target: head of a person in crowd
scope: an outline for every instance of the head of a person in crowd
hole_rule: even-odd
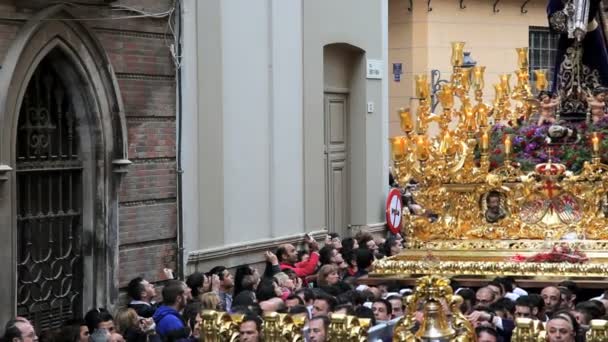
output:
[[[312,313],[312,318],[320,315],[327,316],[332,312],[337,304],[335,298],[331,296],[324,294],[320,294],[315,297],[313,304]]]
[[[202,294],[211,290],[211,282],[209,277],[205,274],[201,272],[195,272],[191,274],[186,278],[186,284],[191,290],[192,297],[199,300]]]
[[[315,296],[313,291],[309,288],[303,288],[296,291],[295,294],[303,300],[305,306],[312,306],[314,302]]]
[[[335,285],[340,281],[339,270],[337,266],[332,264],[328,264],[321,267],[318,272],[317,279],[317,285],[323,287],[331,286]]]
[[[149,282],[141,277],[136,277],[129,282],[127,286],[127,293],[132,300],[137,301],[141,301],[149,303],[152,302],[156,295],[156,290],[153,284]]]
[[[295,247],[291,244],[283,244],[278,247],[275,253],[279,262],[282,263],[292,264],[292,265],[298,262],[298,254]]]
[[[299,250],[297,253],[297,262],[305,262],[309,260],[310,258],[310,254],[308,250]]]
[[[357,233],[356,238],[358,242],[359,248],[367,249],[371,250],[374,254],[379,251],[378,250],[378,246],[376,243],[372,234],[368,232],[360,231],[361,232]]]
[[[403,298],[400,296],[396,295],[392,295],[386,298],[386,299],[391,305],[392,318],[396,318],[401,317],[404,315],[405,306],[403,302]]]
[[[573,323],[567,316],[563,315],[556,315],[548,321],[546,325],[547,337],[547,342],[574,342],[576,335],[576,330]]]
[[[475,305],[478,306],[488,307],[493,303],[496,301],[496,293],[490,288],[486,286],[481,288],[477,290],[476,295],[476,301]]]
[[[256,315],[249,314],[244,317],[239,326],[239,342],[260,342],[261,333],[262,319]]]
[[[526,318],[537,319],[539,314],[538,309],[534,304],[530,296],[520,296],[515,302],[515,309],[514,318]]]
[[[285,273],[283,272],[279,272],[273,276],[274,279],[277,283],[282,289],[286,289],[292,292],[295,290],[295,284],[293,280]]]
[[[333,232],[328,234],[329,238],[329,241],[332,246],[337,249],[340,250],[342,249],[342,243],[340,237],[338,233]]]
[[[494,292],[495,296],[494,302],[495,302],[501,298],[504,297],[504,289],[503,285],[499,282],[495,280],[492,280],[485,286],[489,288]]]
[[[289,309],[298,305],[303,305],[304,307],[304,302],[302,298],[294,294],[290,294],[287,298],[286,297],[285,304],[288,310]]]
[[[503,291],[503,296],[504,296],[508,293],[513,293],[514,288],[513,283],[513,278],[509,277],[497,277],[493,280],[501,284]]]
[[[201,313],[204,308],[202,302],[192,302],[187,305],[183,310],[182,317],[184,321],[190,330],[192,337],[199,338],[200,336],[202,320]]]
[[[220,306],[221,301],[217,293],[213,292],[209,292],[202,294],[200,298],[200,302],[202,305],[203,309],[208,310],[220,310],[221,308],[221,304]]]
[[[173,308],[178,312],[184,309],[187,304],[191,298],[191,290],[184,282],[177,280],[168,280],[162,290],[163,305],[168,306]]]
[[[349,274],[353,274],[357,272],[358,268],[357,267],[357,258],[356,256],[358,249],[354,250],[344,250],[344,254],[342,252],[343,258],[348,269]]]
[[[496,330],[494,328],[486,326],[479,326],[475,328],[476,338],[477,336],[477,342],[497,342],[498,340],[498,334]]]
[[[275,291],[276,283],[273,278],[266,278],[262,279],[256,291],[256,297],[259,302],[265,301],[278,296],[276,289]]]
[[[371,269],[372,264],[374,260],[374,255],[372,249],[361,248],[356,251],[356,259],[357,267],[359,272],[364,271],[370,271]]]
[[[333,264],[332,257],[339,252],[331,245],[326,245],[320,249],[319,252],[319,262],[322,266],[323,265]]]
[[[336,306],[334,311],[332,312],[335,314],[340,314],[354,316],[355,314],[355,309],[353,305],[351,304],[341,304]]]
[[[311,342],[327,342],[327,334],[330,324],[330,320],[327,315],[318,315],[310,319],[309,324],[309,337]]]
[[[571,313],[575,318],[579,325],[587,326],[592,319],[596,316],[599,315],[599,311],[597,310],[597,306],[589,301],[584,301],[577,304],[573,310],[570,310]]]
[[[84,319],[91,334],[98,329],[104,329],[111,334],[115,332],[115,328],[113,318],[107,309],[103,308],[96,308],[89,311],[84,317]]]
[[[370,321],[370,326],[372,326],[376,325],[376,322],[374,313],[372,309],[366,306],[360,305],[355,308],[355,316],[359,318],[369,319]]]
[[[254,268],[248,265],[241,265],[236,268],[234,279],[234,288],[233,295],[235,296],[239,293],[244,290],[253,290],[257,284],[251,284],[251,279],[255,280],[255,278],[259,279],[260,277],[258,271]],[[248,283],[244,284],[244,279],[248,276]],[[244,285],[247,285],[246,289]]]
[[[604,300],[600,299],[591,299],[590,302],[597,307],[597,311],[598,315],[594,316],[593,319],[603,319],[604,316],[608,315],[608,311],[606,308],[606,304]]]
[[[384,243],[382,252],[386,257],[393,256],[399,254],[402,250],[402,242],[393,237],[389,237]]]
[[[515,303],[511,300],[507,298],[503,297],[494,303],[489,306],[490,310],[494,312],[495,315],[504,319],[509,319],[513,320],[515,312]]]
[[[579,288],[577,284],[574,282],[570,280],[566,280],[559,282],[557,285],[558,288],[565,288],[569,290],[570,294],[570,298],[564,298],[562,295],[562,301],[568,301],[570,302],[569,306],[573,309],[577,300],[579,292]]]
[[[90,336],[88,327],[86,323],[83,319],[71,319],[63,323],[60,329],[58,339],[59,341],[80,342],[88,342]]]
[[[140,321],[136,311],[130,308],[118,308],[114,314],[113,319],[114,317],[115,330],[120,334],[126,337],[128,332],[135,331],[143,331],[140,326]]]
[[[308,308],[304,305],[296,305],[287,309],[287,313],[291,315],[301,315],[307,320],[309,317],[310,312],[309,312]]]
[[[558,287],[558,288],[560,292],[561,299],[560,300],[560,307],[557,309],[562,309],[573,310],[575,305],[576,304],[574,300],[575,296],[569,288],[561,286]]]
[[[542,321],[545,321],[546,314],[545,313],[545,308],[544,301],[541,295],[535,293],[531,293],[527,295],[527,296],[531,304],[536,310],[537,314],[536,315],[536,319],[538,319]]]
[[[298,283],[297,282],[299,278],[293,269],[285,268],[287,269],[282,270],[282,272],[289,276],[294,282],[294,283]]]
[[[232,274],[226,267],[222,266],[216,266],[209,271],[209,274],[215,274],[219,277],[220,281],[220,287],[221,291],[226,293],[232,291],[235,285],[234,278]]]
[[[545,306],[545,312],[548,314],[553,313],[559,310],[561,305],[561,293],[558,287],[554,286],[548,286],[543,288],[541,292],[541,296],[544,302]]]
[[[33,326],[30,321],[22,317],[16,317],[18,318],[9,321],[5,326],[5,332],[3,337],[1,340],[5,342],[33,342],[38,341],[38,337]]]
[[[344,238],[342,241],[342,252],[349,251],[351,251],[359,248],[359,246],[358,241],[354,238],[350,237],[348,238]]]
[[[286,307],[282,299],[277,297],[273,298],[272,298],[265,301],[260,301],[259,305],[263,313],[282,312],[283,314],[286,310]]]
[[[392,317],[392,305],[388,300],[384,299],[376,299],[372,304],[372,309],[376,322],[381,321],[389,321]]]
[[[455,293],[463,298],[463,302],[460,306],[460,311],[465,315],[467,315],[471,313],[476,299],[476,294],[472,289],[468,288],[460,288],[455,291]]]
[[[232,310],[237,306],[242,306],[246,307],[257,304],[257,298],[255,292],[251,291],[242,291],[237,295],[233,298],[233,300],[231,310]],[[219,301],[219,297],[216,296],[218,299]],[[218,304],[219,308],[220,304]]]

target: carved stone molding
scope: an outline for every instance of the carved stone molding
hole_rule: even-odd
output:
[[[8,179],[8,173],[13,170],[10,166],[4,164],[0,164],[0,182],[7,181]]]
[[[130,160],[126,159],[117,159],[112,161],[114,168],[113,172],[115,173],[122,174],[127,173],[129,167],[132,163]]]

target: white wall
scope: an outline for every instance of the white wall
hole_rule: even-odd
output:
[[[270,237],[270,183],[271,105],[270,88],[271,74],[269,69],[271,65],[270,36],[270,17],[268,0],[232,0],[222,2],[221,16],[222,20],[223,71],[222,98],[224,106],[223,144],[224,148],[224,240],[226,244],[241,242]]]
[[[277,237],[284,235],[304,232],[303,183],[303,100],[302,25],[302,0],[272,0],[272,7],[272,100],[272,153],[271,160],[272,236]]]
[[[184,116],[184,144],[199,144],[195,147],[188,147],[184,162],[186,174],[197,174],[196,179],[189,178],[184,187],[185,244],[192,266],[213,263],[233,264],[260,260],[262,250],[281,242],[297,242],[305,232],[324,228],[312,222],[305,223],[305,169],[305,134],[315,135],[323,145],[323,131],[305,131],[305,101],[312,99],[306,93],[305,68],[313,64],[320,80],[313,96],[315,103],[323,103],[322,47],[333,40],[359,43],[371,53],[370,58],[382,59],[382,20],[381,1],[356,0],[352,2],[343,0],[315,1],[319,13],[310,13],[310,0],[186,0],[196,11],[196,22],[185,20],[185,69],[197,74],[196,85],[191,74],[185,76],[184,100],[188,104]],[[363,104],[366,96],[376,103],[376,113],[371,117],[372,125],[363,125],[361,131],[366,140],[379,140],[369,144],[373,150],[362,159],[374,164],[361,185],[360,203],[375,202],[372,206],[362,205],[361,223],[378,222],[382,217],[377,199],[383,190],[382,157],[386,139],[382,135],[382,122],[386,109],[382,99],[383,81],[374,81],[377,85],[361,88]],[[322,36],[305,42],[305,27],[312,25]],[[310,214],[324,221],[324,198],[315,204],[315,210]],[[315,60],[309,60],[306,49],[314,49]],[[369,16],[366,26],[353,19]],[[363,107],[357,111],[367,121]],[[334,30],[326,35],[326,25]],[[322,105],[315,110],[322,115]],[[321,187],[319,194],[324,196],[325,189]]]

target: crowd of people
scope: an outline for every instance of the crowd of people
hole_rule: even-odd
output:
[[[385,239],[374,238],[370,233],[362,232],[353,237],[341,239],[336,233],[328,235],[322,247],[313,239],[307,236],[304,244],[307,248],[299,250],[292,244],[280,245],[275,252],[265,252],[266,267],[262,273],[250,265],[243,265],[231,270],[223,266],[217,266],[205,273],[196,271],[184,280],[171,279],[164,282],[158,304],[157,287],[141,277],[132,279],[126,288],[129,301],[112,312],[102,308],[91,309],[80,319],[70,320],[56,330],[40,332],[40,339],[27,318],[18,317],[6,324],[2,342],[52,341],[57,342],[122,342],[150,342],[199,340],[203,310],[216,310],[244,314],[239,327],[240,341],[249,342],[261,341],[262,314],[273,312],[305,315],[307,322],[304,331],[307,341],[322,342],[327,340],[331,314],[340,313],[370,319],[370,331],[390,331],[405,311],[404,298],[412,294],[412,290],[390,282],[375,286],[362,285],[376,259],[398,254],[404,245],[400,234],[391,234]],[[460,287],[456,281],[451,282],[455,292],[464,298],[461,310],[475,327],[478,342],[506,342],[511,340],[517,316],[545,322],[549,342],[579,342],[585,340],[585,332],[591,320],[605,317],[608,298],[603,295],[590,300],[580,301],[578,288],[573,282],[565,281],[543,288],[539,294],[529,293],[518,286],[513,278],[505,277],[492,280],[478,290]],[[416,314],[417,321],[421,321],[423,314],[421,306]]]

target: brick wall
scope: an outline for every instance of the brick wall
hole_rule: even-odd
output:
[[[177,225],[176,182],[176,123],[175,119],[176,103],[175,70],[168,45],[173,39],[167,32],[167,19],[154,19],[145,18],[122,21],[117,25],[107,21],[96,22],[94,30],[110,59],[117,77],[123,99],[128,131],[128,146],[129,158],[133,163],[122,182],[119,197],[120,201],[119,234],[119,286],[123,287],[134,276],[141,275],[152,281],[163,279],[162,268],[176,268],[176,230]],[[151,0],[141,0],[141,5],[145,8],[146,2],[157,3]]]
[[[152,281],[163,279],[162,271],[164,267],[176,269],[176,237],[177,218],[176,183],[176,119],[175,68],[168,45],[174,42],[168,27],[168,18],[154,18],[149,17],[118,20],[83,20],[102,45],[111,62],[123,100],[128,132],[128,157],[133,163],[123,180],[119,194],[119,266],[119,286],[123,287],[133,276],[142,275]],[[49,5],[50,1],[26,0],[0,0],[0,61],[6,55],[18,31],[31,15]],[[95,1],[100,7],[70,6],[70,12],[77,18],[100,18],[132,15],[136,13],[113,10],[106,1]],[[173,0],[115,0],[111,5],[125,5],[147,12],[163,12],[170,8]]]

